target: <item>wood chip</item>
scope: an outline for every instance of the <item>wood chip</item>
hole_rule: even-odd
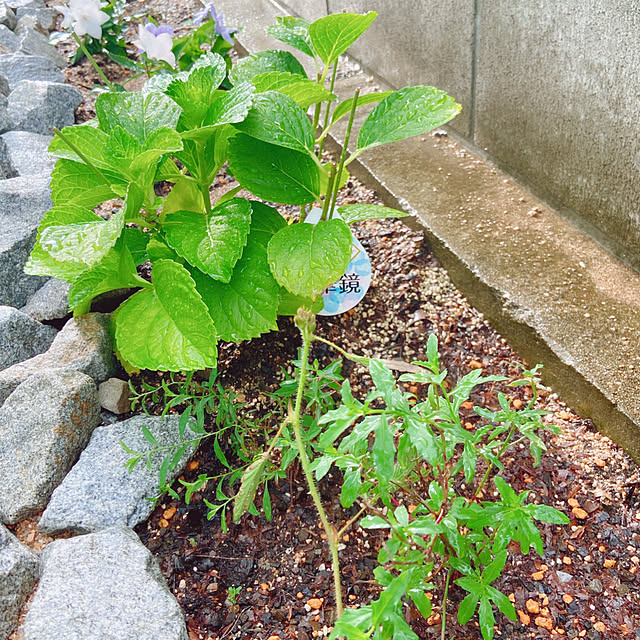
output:
[[[188,463],[187,468],[189,471],[193,471],[199,468],[199,462],[197,461],[192,461]]]

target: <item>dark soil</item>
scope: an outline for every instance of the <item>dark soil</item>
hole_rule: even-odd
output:
[[[526,448],[508,451],[503,476],[517,491],[530,490],[534,499],[561,509],[572,519],[567,527],[543,525],[544,556],[522,555],[514,546],[502,578],[495,585],[512,598],[520,619],[515,623],[498,614],[496,636],[516,640],[560,636],[591,639],[640,638],[639,568],[640,562],[640,518],[637,468],[627,455],[561,403],[551,390],[543,390],[538,406],[551,412],[545,419],[562,431],[544,436],[549,449],[536,469]],[[194,496],[190,504],[164,496],[149,521],[135,529],[157,558],[170,587],[184,609],[191,640],[307,638],[327,636],[331,629],[334,605],[328,551],[300,469],[294,468],[288,477],[272,488],[273,518],[270,523],[262,516],[246,516],[236,525],[227,518],[228,532],[223,534],[219,517],[208,521],[205,500],[216,502],[216,481]],[[318,319],[318,333],[354,352],[390,359],[424,359],[427,337],[433,332],[439,337],[442,359],[454,381],[474,367],[515,379],[523,361],[453,286],[420,235],[397,221],[358,224],[355,232],[371,256],[374,266],[373,284],[365,300],[351,312],[338,317]],[[269,396],[290,371],[300,343],[290,319],[281,319],[280,331],[246,343],[221,348],[220,383],[237,394],[238,427],[258,449],[262,445],[264,432],[274,431],[277,403]],[[378,593],[372,574],[382,535],[356,528],[344,536],[341,560],[346,604],[365,604]],[[204,472],[213,477],[225,471],[214,454],[211,440],[205,440],[181,478],[191,482]],[[477,640],[482,637],[474,622],[462,629],[454,618],[463,593],[453,587],[447,606],[447,638]],[[178,27],[198,3],[130,2],[132,13],[148,6]],[[420,638],[439,638],[442,610],[436,593],[433,615],[426,621],[410,606],[404,612]],[[353,514],[339,508],[339,476],[327,476],[320,487],[334,524],[344,522]],[[70,80],[88,92],[79,120],[93,116],[89,89],[97,78],[85,62],[67,72]],[[479,391],[471,398],[476,404],[495,408],[499,390],[508,394],[513,402],[526,400],[526,390],[497,385]],[[375,194],[352,180],[342,193],[342,201],[377,201]],[[344,365],[356,393],[367,392],[368,377],[362,368]],[[326,364],[336,356],[317,343],[312,356]],[[106,71],[112,80],[125,80],[117,67],[109,65]],[[234,185],[222,175],[217,185],[220,193]],[[230,462],[238,461],[227,442],[226,451]],[[464,418],[473,425],[475,414],[469,409]],[[153,384],[159,377],[151,373],[144,378]],[[234,598],[232,588],[242,588]]]

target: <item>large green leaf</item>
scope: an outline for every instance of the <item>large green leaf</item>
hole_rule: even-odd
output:
[[[229,141],[229,164],[234,177],[245,187],[257,196],[266,200],[287,204],[304,204],[313,202],[319,199],[320,183],[320,171],[317,165],[308,155],[261,141],[240,132]]]
[[[309,23],[303,19],[291,16],[276,17],[277,24],[268,26],[265,31],[275,38],[288,45],[312,57],[314,56],[313,47],[309,33]]]
[[[303,110],[292,98],[276,91],[269,91],[258,95],[254,97],[253,105],[244,121],[235,125],[237,129],[257,139],[304,153],[313,154],[315,141],[313,127],[309,118]]]
[[[214,94],[226,76],[226,65],[223,58],[219,54],[209,52],[200,57],[190,72],[183,77],[176,79],[167,86],[165,93],[170,97],[182,108],[182,113],[178,122],[178,130],[183,131],[202,126],[209,106]]]
[[[100,261],[115,244],[124,227],[125,213],[124,208],[111,216],[107,221],[89,211],[87,216],[81,221],[75,221],[69,224],[52,224],[42,229],[39,235],[39,244],[50,256],[59,261],[82,263],[86,266],[91,266]]]
[[[369,104],[379,102],[393,93],[392,91],[385,91],[360,95],[357,100],[356,104],[356,108]],[[344,100],[337,105],[331,117],[331,124],[333,124],[343,117],[351,112],[354,103],[355,97]]]
[[[282,287],[281,290],[280,304],[278,310],[278,316],[295,316],[301,307],[310,310],[315,314],[319,313],[324,307],[324,299],[320,296],[314,301],[309,297],[297,296],[288,291],[286,288]]]
[[[265,50],[241,59],[233,68],[229,75],[231,82],[234,84],[244,81],[249,83],[257,75],[273,71],[288,72],[307,78],[304,68],[294,55],[289,52],[280,50]]]
[[[209,215],[185,211],[180,211],[166,215],[163,226],[168,244],[173,248],[192,265],[215,279],[228,283],[231,278],[234,267],[239,258],[246,243],[251,221],[251,204],[246,199],[234,198],[215,208]]]
[[[193,212],[193,216],[197,213],[204,214],[205,210],[204,200],[202,191],[194,179],[189,176],[181,176],[176,182],[174,186],[167,196],[159,219],[163,222],[168,214],[183,211]]]
[[[286,222],[275,209],[254,201],[251,228],[242,256],[236,265],[231,279],[228,284],[221,283],[198,271],[191,270],[197,288],[209,310],[220,338],[229,341],[238,342],[256,337],[268,331],[277,329],[277,315],[280,298],[280,287],[271,274],[267,260],[267,244],[271,237],[281,228],[286,227]]]
[[[359,132],[357,147],[361,150],[423,134],[445,124],[460,112],[461,106],[446,93],[433,87],[417,86],[402,89],[394,92],[383,100],[366,119]]]
[[[215,366],[217,361],[216,332],[206,306],[197,292],[193,280],[185,268],[172,260],[159,260],[153,264],[153,287],[136,293],[118,309],[116,321],[116,346],[121,357],[133,366],[144,369],[179,371],[193,371]]]
[[[134,287],[147,287],[151,285],[137,275],[135,260],[123,234],[116,245],[103,257],[101,261],[83,273],[73,282],[68,294],[69,305],[76,315],[80,315],[89,311],[92,299],[101,294],[116,289]]]
[[[340,220],[334,219],[327,221],[321,221],[317,225],[303,224],[294,224],[280,230],[270,241],[268,247],[268,259],[273,274],[278,282],[293,294],[308,297],[315,297],[344,274],[350,260],[352,237],[347,225]]]
[[[96,99],[96,111],[100,125],[100,129],[107,132],[118,126],[122,127],[142,143],[155,131],[163,127],[175,129],[182,110],[172,99],[161,93],[122,92],[124,93],[103,93]]]
[[[260,74],[254,77],[251,82],[259,93],[271,90],[276,90],[294,99],[296,103],[305,110],[310,106],[319,102],[336,100],[336,96],[328,90],[320,83],[293,73],[273,71]]]
[[[235,497],[233,512],[233,519],[236,523],[246,511],[248,511],[252,504],[259,485],[265,478],[264,471],[270,455],[266,452],[262,454],[247,467],[241,479],[241,485]]]
[[[309,28],[309,33],[314,50],[326,65],[331,65],[363,34],[378,15],[374,10],[363,15],[350,13],[339,13],[323,17],[312,23]]]
[[[360,221],[371,219],[392,218],[396,218],[407,217],[409,214],[403,211],[378,205],[368,204],[354,204],[352,205],[345,205],[338,208],[338,212],[345,223],[350,224]]]
[[[116,195],[105,180],[85,164],[66,159],[60,158],[56,163],[51,179],[51,192],[54,203],[64,203],[73,204],[90,209],[107,200],[114,199]]]

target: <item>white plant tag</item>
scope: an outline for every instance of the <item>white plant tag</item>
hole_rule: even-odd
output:
[[[323,316],[332,316],[341,314],[353,308],[364,298],[371,284],[372,268],[370,259],[365,249],[358,239],[352,233],[352,253],[351,260],[344,274],[336,283],[325,289],[322,295],[324,300],[324,309],[317,314]],[[309,213],[305,221],[306,223],[315,224],[319,221],[322,212],[321,208],[314,208]],[[339,213],[335,212],[333,218],[340,218]]]

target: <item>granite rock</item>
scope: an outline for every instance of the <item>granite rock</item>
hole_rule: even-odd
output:
[[[48,155],[48,147],[53,137],[26,131],[9,131],[1,136],[0,151],[0,164],[5,174],[9,177],[37,175],[50,176],[56,159]]]
[[[155,505],[148,499],[157,494],[158,475],[165,453],[152,454],[150,470],[147,466],[145,457],[129,473],[126,464],[131,455],[122,447],[121,441],[134,451],[145,454],[154,448],[144,437],[141,427],[146,426],[160,445],[178,445],[181,441],[179,435],[179,416],[149,417],[142,415],[96,429],[78,461],[54,493],[38,525],[40,531],[48,535],[55,535],[63,532],[86,533],[117,525],[133,527],[148,518]],[[181,472],[196,448],[192,443],[185,450],[177,465],[166,477],[169,483]],[[187,429],[186,438],[196,438],[195,434]]]
[[[188,636],[181,609],[166,585],[156,561],[131,530],[124,528],[110,528],[97,533],[52,542],[44,550],[42,560],[43,567],[39,585],[25,621],[24,640],[49,640],[56,638],[67,640],[187,640]]]
[[[100,422],[100,410],[94,381],[85,374],[75,371],[58,370],[35,373],[12,393],[0,409],[0,521],[10,525],[36,513],[44,507],[54,489],[59,485],[88,441],[93,430]]]
[[[66,61],[49,42],[48,37],[44,36],[41,32],[31,29],[26,29],[21,31],[21,35],[19,39],[19,49],[28,55],[40,56],[49,60],[59,68],[61,69],[66,66]],[[17,14],[20,16],[20,9]]]
[[[12,31],[16,29],[17,25],[17,17],[14,11],[4,3],[0,3],[0,24],[5,26]]]
[[[101,407],[106,410],[116,414],[123,414],[131,411],[131,393],[128,383],[118,378],[110,378],[99,385],[98,391]]]
[[[25,54],[17,51],[17,53],[0,55],[0,75],[4,76],[8,81],[11,90],[19,83],[24,80],[35,81],[44,81],[56,83],[64,83],[64,77],[59,68],[51,61],[46,58]]]
[[[16,629],[21,609],[25,601],[35,587],[39,574],[39,562],[37,556],[15,538],[4,526],[0,524],[0,640],[4,640]]]
[[[46,36],[55,29],[58,13],[54,8],[30,7],[20,7],[15,13],[17,20],[15,30],[17,34],[22,35],[23,29],[26,27],[37,30]]]
[[[20,38],[8,27],[0,23],[0,54],[14,53],[20,49]]]
[[[54,327],[43,325],[20,311],[12,307],[0,306],[0,370],[44,352],[49,348],[57,333]]]
[[[52,206],[48,178],[17,177],[0,181],[0,304],[18,307],[23,306],[31,295],[44,284],[46,278],[26,275],[23,270],[35,241],[38,226],[45,213]]]
[[[52,277],[30,297],[21,311],[35,320],[39,322],[62,319],[70,313],[68,301],[68,295],[70,284]]]
[[[78,89],[72,86],[62,83],[37,80],[22,80],[15,85],[8,99],[8,111],[12,130],[29,131],[46,135],[50,135],[54,127],[61,128],[72,125],[75,119],[74,114],[76,109],[82,101],[82,95]]]
[[[98,383],[110,377],[115,369],[115,361],[109,329],[109,315],[92,313],[76,318],[71,318],[57,335],[48,351],[23,362],[14,365],[0,372],[0,406],[15,389],[32,375],[40,371],[58,369],[78,371],[93,378]]]
[[[44,0],[2,0],[6,5],[15,11],[21,8],[45,8]]]

